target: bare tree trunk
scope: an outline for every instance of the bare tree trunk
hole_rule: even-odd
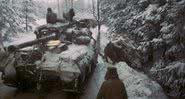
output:
[[[71,0],[71,8],[73,8],[73,0]]]
[[[96,19],[95,10],[95,2],[96,1],[92,0],[92,5],[93,9],[92,7],[93,13],[93,15]]]
[[[101,16],[100,16],[100,0],[97,0],[97,16],[95,16],[95,12],[94,12],[94,15],[96,19],[98,24],[98,36],[97,36],[97,42],[96,42],[96,63],[98,58],[98,55],[100,54],[100,51],[101,49],[100,49],[101,44],[100,43],[101,42],[100,39],[101,39],[101,33],[100,30],[101,30],[101,22],[100,22],[101,21]],[[94,11],[95,11],[95,10]]]
[[[68,10],[68,0],[65,0],[66,8],[66,13]]]
[[[28,9],[27,4],[28,6],[28,1],[26,0],[26,5],[25,3],[26,11],[26,20],[25,18],[26,22],[26,31],[28,31]]]
[[[58,8],[58,16],[60,19],[61,14],[60,16],[60,2],[61,1],[57,0],[58,6],[57,4]]]
[[[101,30],[100,17],[100,0],[97,0],[97,15],[98,29],[98,36],[97,40],[98,44],[97,43],[98,46],[97,48],[99,52],[100,50],[100,39],[101,35],[100,30]]]
[[[2,34],[0,32],[0,52],[3,51],[4,51],[4,47]]]

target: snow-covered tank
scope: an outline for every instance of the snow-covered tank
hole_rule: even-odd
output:
[[[4,84],[11,86],[17,87],[21,89],[25,89],[29,88],[33,89],[42,90],[42,89],[47,90],[49,88],[56,88],[68,92],[72,92],[79,93],[82,86],[85,82],[87,77],[92,73],[95,67],[96,61],[95,47],[96,41],[92,36],[92,32],[90,31],[89,27],[85,27],[78,21],[72,22],[67,22],[52,24],[48,24],[38,27],[35,32],[37,39],[33,41],[27,42],[17,45],[9,46],[9,51],[15,56],[10,60],[14,60],[13,66],[11,66],[11,70],[15,70],[17,72],[13,75],[7,71],[6,66],[4,66],[5,70],[2,77],[4,81]]]

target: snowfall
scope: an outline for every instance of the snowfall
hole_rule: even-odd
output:
[[[168,99],[163,91],[163,90],[160,85],[156,82],[152,80],[148,77],[142,72],[137,71],[128,66],[125,62],[120,62],[115,65],[116,68],[117,66],[118,73],[120,78],[124,83],[126,87],[127,93],[129,97],[129,99]],[[81,97],[81,99],[96,99],[96,96],[101,85],[104,80],[104,76],[106,71],[107,66],[112,66],[111,64],[107,63],[106,64],[101,56],[98,57],[98,62],[97,67],[94,72],[92,76],[87,83],[84,94]],[[33,40],[35,39],[35,37],[33,33],[29,33],[27,34],[20,34],[16,37],[15,37],[11,43],[5,43],[5,45],[18,44],[22,42]],[[6,96],[12,97],[15,93],[16,90],[17,89],[8,87],[2,84],[2,80],[0,78],[0,99],[4,99],[2,98]],[[103,50],[108,42],[109,42],[108,35],[107,36],[108,27],[107,27],[103,25],[101,28],[101,53],[103,53]],[[30,93],[25,93],[23,94],[17,95],[16,99],[24,99],[25,97],[28,99],[35,99],[36,96]],[[47,98],[48,99],[57,99],[62,97],[61,95],[53,94],[55,95],[50,95],[46,96]],[[36,27],[37,26],[44,24],[45,24],[45,19],[41,19],[36,22],[37,23]],[[94,34],[94,37],[96,37],[97,33],[97,28],[93,28],[95,29],[91,29]]]

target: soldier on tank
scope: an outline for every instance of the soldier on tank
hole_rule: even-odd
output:
[[[75,13],[73,8],[71,8],[68,13],[64,13],[63,16],[65,19],[71,22],[73,21],[73,17],[75,16]]]
[[[70,21],[72,21],[74,16],[75,16],[74,8],[73,10],[72,7],[69,11],[69,17],[70,15],[69,20]]]
[[[47,11],[46,19],[47,23],[55,24],[57,21],[57,14],[53,12],[51,8],[48,8]]]
[[[105,76],[105,80],[102,85],[99,91],[96,99],[128,99],[127,93],[125,87],[124,83],[120,80],[117,73],[117,69],[114,67],[108,67],[107,72]]]

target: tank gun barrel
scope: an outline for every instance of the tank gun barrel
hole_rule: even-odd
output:
[[[8,46],[8,51],[13,52],[17,50],[18,49],[25,48],[26,47],[33,46],[33,45],[46,42],[50,40],[56,39],[57,35],[56,37],[56,34],[51,34],[53,35],[46,36],[41,38],[26,42],[16,45],[12,45]]]

